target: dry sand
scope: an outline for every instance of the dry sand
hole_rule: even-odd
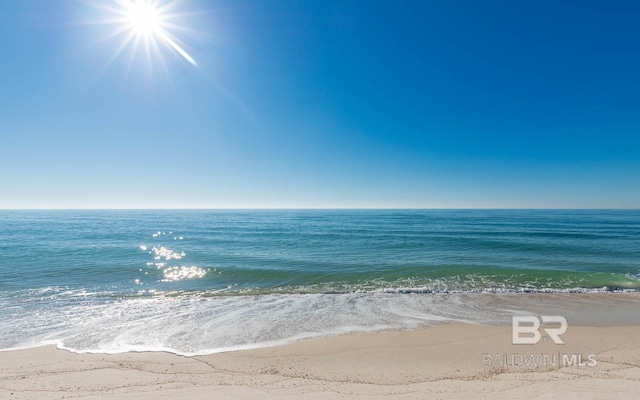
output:
[[[131,399],[268,399],[276,398],[305,399],[362,399],[379,398],[420,399],[424,398],[483,399],[571,399],[598,398],[637,399],[640,395],[640,326],[592,327],[570,326],[564,337],[565,346],[543,341],[536,345],[511,345],[511,326],[482,326],[451,324],[414,331],[370,333],[309,340],[278,347],[216,354],[189,358],[166,353],[76,354],[49,347],[0,352],[0,399],[95,399],[108,398]],[[504,360],[505,354],[509,363],[521,364],[523,355],[547,355],[546,366],[503,366],[494,359]],[[585,365],[589,354],[596,354],[596,366],[562,366],[562,354],[580,354]],[[494,365],[488,365],[484,358],[490,358]],[[551,365],[555,355],[556,365]]]

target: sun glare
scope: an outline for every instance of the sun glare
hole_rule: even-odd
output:
[[[101,15],[96,23],[101,24],[113,25],[114,29],[105,39],[119,37],[123,39],[111,59],[109,65],[127,49],[130,53],[130,60],[141,58],[147,61],[147,66],[151,69],[153,63],[157,61],[165,65],[165,54],[172,54],[196,67],[196,61],[185,49],[185,44],[173,33],[177,31],[184,33],[196,32],[188,26],[185,26],[184,15],[192,15],[184,12],[178,12],[181,0],[104,0],[93,4],[100,10]],[[180,25],[177,21],[183,22]]]

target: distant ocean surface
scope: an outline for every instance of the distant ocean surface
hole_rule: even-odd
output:
[[[77,352],[167,351],[189,355],[274,345],[307,338],[352,332],[416,328],[444,322],[495,323],[514,312],[505,301],[520,292],[591,292],[636,291],[640,290],[640,211],[520,210],[311,210],[266,211],[152,210],[148,211],[0,211],[0,350],[51,344]]]

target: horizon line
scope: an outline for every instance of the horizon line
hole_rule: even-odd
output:
[[[633,211],[639,211],[640,207],[636,208],[585,207],[240,207],[236,208],[232,207],[151,207],[147,208],[137,207],[107,208],[64,208],[0,208],[0,211],[173,211],[257,211],[300,210],[319,211],[324,210],[328,211],[335,210],[597,210],[604,211],[608,210]]]

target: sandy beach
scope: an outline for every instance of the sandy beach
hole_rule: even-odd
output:
[[[563,336],[564,346],[545,339],[534,345],[512,345],[511,326],[487,326],[448,324],[415,331],[367,333],[309,340],[284,346],[192,357],[183,357],[167,353],[77,354],[57,349],[53,346],[0,352],[0,399],[97,399],[106,398],[139,399],[207,398],[238,399],[303,398],[307,399],[342,398],[346,399],[385,398],[413,399],[418,398],[564,399],[605,398],[637,398],[640,388],[640,326],[571,326]]]

